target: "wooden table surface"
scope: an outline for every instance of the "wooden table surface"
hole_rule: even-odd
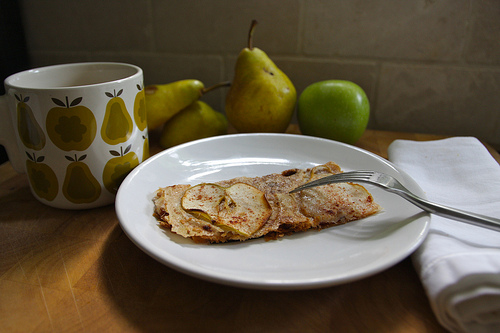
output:
[[[120,228],[113,205],[90,210],[68,211],[51,208],[36,201],[30,192],[26,176],[16,173],[8,162],[0,165],[0,332],[80,332],[214,332],[444,332],[432,313],[420,282],[409,259],[373,276],[358,281],[323,289],[294,291],[260,291],[224,286],[187,276],[159,263],[144,253],[131,242]],[[356,145],[387,158],[387,147],[394,139],[430,140],[444,137],[431,135],[368,130]],[[500,161],[499,154],[491,150],[496,159]],[[288,131],[297,132],[293,127]]]

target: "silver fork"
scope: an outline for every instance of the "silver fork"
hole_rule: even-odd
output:
[[[399,195],[410,202],[427,212],[463,222],[495,230],[500,231],[500,219],[464,211],[431,202],[416,195],[411,192],[406,188],[396,179],[389,175],[383,173],[372,171],[354,171],[350,172],[346,172],[324,177],[314,181],[309,182],[294,189],[290,193],[297,192],[309,188],[334,183],[355,182],[369,183],[380,187],[392,193]]]

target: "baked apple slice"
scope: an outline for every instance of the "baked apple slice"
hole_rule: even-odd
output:
[[[244,183],[237,183],[227,188],[214,184],[200,184],[187,189],[181,199],[181,205],[183,209],[194,216],[203,220],[208,221],[225,230],[236,232],[244,236],[249,236],[261,228],[268,219],[271,214],[272,210],[266,198],[264,193],[255,187]]]

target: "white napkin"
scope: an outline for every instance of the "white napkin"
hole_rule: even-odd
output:
[[[495,231],[432,215],[429,234],[417,251],[412,256],[414,265],[420,277],[435,315],[443,326],[453,332],[500,332],[500,231]],[[494,217],[500,218],[500,167],[479,140],[471,137],[456,137],[442,140],[423,142],[396,140],[389,147],[389,159],[402,170],[406,172],[421,186],[429,200],[456,208]]]

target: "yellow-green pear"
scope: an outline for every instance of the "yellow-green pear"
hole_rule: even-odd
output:
[[[193,79],[187,79],[165,84],[151,85],[145,86],[145,99],[147,114],[148,129],[153,130],[160,127],[177,113],[201,97],[204,85],[201,81]]]
[[[164,125],[160,138],[160,145],[164,148],[169,148],[180,144],[198,139],[219,135],[226,134],[228,125],[226,117],[221,113],[216,111],[205,102],[197,100],[193,103],[175,115]]]
[[[229,86],[231,82],[222,82],[207,88],[206,89],[202,81],[191,79],[186,79],[165,84],[157,85],[149,85],[145,87],[145,99],[147,115],[148,130],[153,130],[160,127],[176,114],[197,100],[203,95],[211,91],[221,87]]]
[[[237,59],[234,78],[226,98],[225,110],[229,121],[239,132],[283,132],[287,129],[294,111],[297,99],[296,90],[289,78],[277,67],[264,51],[252,46],[252,38],[254,29],[257,22],[253,19],[248,38],[248,46],[241,51]]]

